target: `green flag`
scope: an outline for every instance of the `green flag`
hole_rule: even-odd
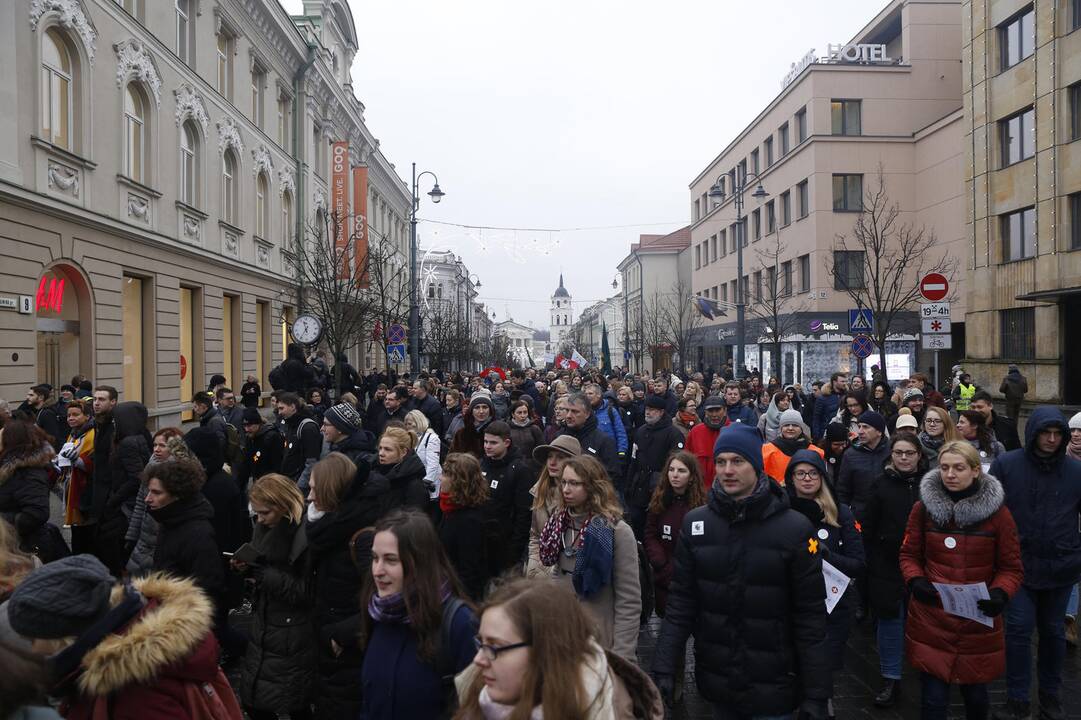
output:
[[[602,364],[602,373],[607,374],[611,372],[611,365],[610,350],[608,336],[608,332],[606,327],[606,323],[602,323],[602,342],[601,346]]]

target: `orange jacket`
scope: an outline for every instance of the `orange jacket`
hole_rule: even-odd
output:
[[[785,483],[785,474],[791,458],[771,442],[762,446],[764,472],[783,486]],[[810,444],[807,449],[815,451],[824,459],[824,451],[816,446]]]

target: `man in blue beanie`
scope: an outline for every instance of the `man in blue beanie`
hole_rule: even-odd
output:
[[[827,716],[827,700],[832,695],[830,661],[826,645],[825,591],[817,539],[810,521],[789,507],[786,492],[763,472],[762,439],[756,427],[737,423],[721,432],[714,446],[715,480],[706,505],[690,511],[685,517],[678,542],[675,571],[652,668],[658,688],[670,703],[677,683],[674,674],[690,633],[695,635],[696,674],[699,693],[714,705],[714,717],[731,720],[789,720],[798,709],[805,718],[824,720]]]

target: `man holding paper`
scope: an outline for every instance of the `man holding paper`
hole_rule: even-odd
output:
[[[946,718],[951,684],[959,684],[968,717],[988,717],[990,706],[987,684],[1004,674],[1006,662],[1002,612],[1021,584],[1023,574],[1017,528],[1005,504],[1005,492],[997,479],[981,471],[980,456],[966,441],[950,441],[939,450],[938,467],[929,471],[920,483],[920,498],[912,508],[900,554],[901,571],[912,596],[906,628],[906,651],[910,664],[921,673],[921,719]]]

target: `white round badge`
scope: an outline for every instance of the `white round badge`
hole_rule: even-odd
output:
[[[946,537],[944,541],[945,546],[949,549],[954,549],[957,545],[957,540],[953,537]]]
[[[817,534],[820,539],[825,540],[829,537],[829,532],[825,529],[819,529]]]

